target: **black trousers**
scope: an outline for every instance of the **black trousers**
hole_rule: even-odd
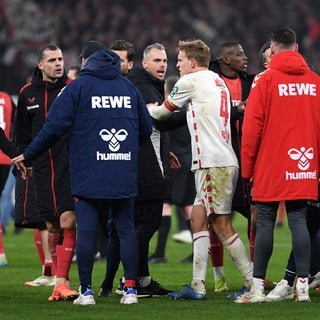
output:
[[[140,201],[135,201],[135,223],[139,249],[139,259],[138,276],[149,276],[148,258],[149,252],[149,243],[151,239],[160,226],[161,224],[162,213],[163,205],[163,199],[154,199],[156,200]]]

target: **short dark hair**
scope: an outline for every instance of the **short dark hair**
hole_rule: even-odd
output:
[[[274,42],[282,44],[286,46],[293,45],[296,41],[296,34],[294,30],[290,28],[286,27],[283,27],[272,32],[271,39],[272,42]]]
[[[218,47],[216,59],[218,60],[222,59],[225,54],[226,56],[226,54],[231,48],[236,47],[240,45],[238,42],[232,41],[228,41],[223,43]]]
[[[130,62],[134,60],[135,51],[133,46],[131,43],[124,40],[116,40],[110,45],[109,49],[111,50],[122,51],[127,51],[127,58]]]
[[[260,62],[261,60],[262,65],[266,62],[265,51],[270,48],[271,42],[270,44],[270,40],[269,42],[265,43],[261,48],[259,52]]]
[[[53,44],[47,44],[45,45],[39,49],[37,56],[37,61],[39,62],[43,59],[44,55],[44,51],[48,50],[53,51],[60,50],[60,49],[57,45]]]

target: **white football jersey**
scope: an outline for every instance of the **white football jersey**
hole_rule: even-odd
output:
[[[230,95],[228,89],[223,81],[218,74],[208,70],[203,70],[194,73],[188,74],[179,79],[169,96],[167,100],[169,104],[181,108],[187,104],[187,122],[191,136],[192,150],[192,170],[213,167],[226,167],[230,166],[239,167],[237,157],[233,150],[231,142],[230,119]]]

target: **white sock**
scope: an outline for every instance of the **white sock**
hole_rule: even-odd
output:
[[[255,294],[263,294],[264,292],[264,279],[257,278],[253,278],[251,289],[250,291]]]
[[[224,267],[222,266],[214,266],[213,268],[214,280],[218,280],[219,279],[224,278]]]
[[[210,242],[210,238],[209,231],[201,231],[193,234],[193,280],[191,286],[198,291],[200,291],[205,288],[205,281],[207,269],[209,254]]]
[[[245,285],[250,288],[252,284],[253,271],[252,266],[250,261],[245,247],[238,234],[236,232],[233,236],[223,242],[223,245],[231,259],[234,264],[240,272],[243,277],[245,281]]]

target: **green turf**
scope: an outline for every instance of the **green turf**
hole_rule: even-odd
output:
[[[13,235],[11,226],[4,238],[9,267],[0,268],[0,320],[13,319],[74,320],[89,319],[117,319],[164,320],[175,319],[214,319],[285,319],[318,318],[320,295],[313,288],[310,293],[312,303],[296,303],[292,300],[283,302],[256,304],[245,304],[239,305],[226,299],[226,293],[214,293],[211,267],[209,262],[206,285],[207,291],[207,301],[174,301],[165,297],[159,298],[139,299],[138,305],[119,305],[119,297],[115,294],[109,298],[96,298],[96,306],[75,306],[70,302],[48,302],[47,299],[53,287],[24,287],[24,282],[40,276],[40,267],[33,243],[31,230],[27,230],[19,235]],[[178,290],[182,285],[190,282],[192,274],[192,263],[179,263],[178,261],[191,253],[191,245],[178,243],[172,240],[170,235],[167,246],[168,263],[151,265],[150,267],[153,278],[169,289]],[[278,281],[282,278],[290,249],[290,233],[286,223],[283,227],[275,230],[275,243],[273,255],[268,268],[268,279]],[[243,285],[240,275],[230,261],[229,257],[225,254],[225,272],[229,285],[230,291],[235,291]],[[93,277],[93,289],[97,293],[104,274],[105,262],[95,262]],[[235,227],[247,246],[245,219],[237,213],[234,221]],[[72,287],[77,290],[78,286],[77,266],[73,264],[71,270],[71,279]],[[119,270],[114,286],[118,285],[118,280],[123,270]],[[153,238],[150,249],[151,254],[155,244],[155,240]],[[176,231],[174,222],[171,234]]]

